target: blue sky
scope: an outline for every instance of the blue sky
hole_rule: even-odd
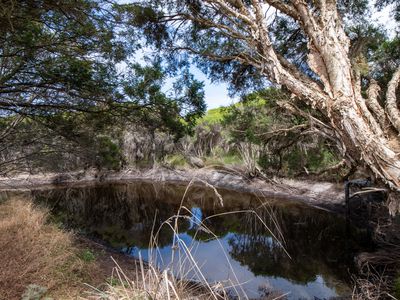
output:
[[[196,79],[201,81],[204,83],[205,99],[208,109],[210,109],[222,106],[227,106],[233,103],[238,101],[238,98],[233,98],[229,97],[228,92],[228,88],[227,84],[218,82],[213,83],[206,77],[207,76],[194,66],[190,67],[192,73]],[[371,4],[371,16],[374,23],[385,27],[390,36],[393,37],[395,36],[396,27],[396,23],[391,15],[391,11],[393,10],[393,6],[388,6],[380,12],[377,12],[375,8]],[[166,82],[166,90],[170,89],[172,82]],[[120,3],[129,3],[131,0],[119,0]],[[135,58],[140,60],[140,57],[143,56],[143,53],[139,54]]]
[[[216,108],[222,106],[227,106],[233,103],[238,101],[238,98],[233,98],[229,97],[228,92],[228,84],[219,82],[212,83],[203,72],[199,70],[196,66],[192,65],[190,68],[190,72],[194,75],[195,79],[196,79],[204,83],[205,100],[207,104],[208,109]],[[149,51],[145,48],[136,52],[134,56],[133,61],[145,64],[144,56],[149,55]],[[170,92],[172,88],[172,84],[175,79],[171,78],[166,81],[164,87],[165,92]],[[126,66],[126,62],[122,62],[116,67],[122,72]]]
[[[229,97],[228,92],[228,85],[224,83],[212,83],[200,70],[195,67],[192,67],[191,70],[193,74],[197,80],[203,81],[204,85],[205,96],[205,100],[207,104],[208,109],[214,108],[222,106],[227,106],[237,101],[237,99],[233,99]]]
[[[237,98],[233,99],[228,96],[227,84],[221,83],[211,83],[209,79],[198,69],[192,66],[191,70],[196,79],[204,82],[205,86],[204,88],[205,92],[205,100],[207,104],[208,109],[214,108],[222,106],[227,106],[239,100]],[[389,36],[394,37],[395,33],[396,24],[392,16],[391,17],[392,6],[388,6],[380,12],[378,12],[374,9],[371,9],[372,17],[375,23],[379,24],[384,27],[385,27],[389,34]]]
[[[227,84],[222,83],[218,83],[212,84],[202,72],[196,68],[192,66],[192,72],[196,79],[204,82],[205,99],[207,104],[207,109],[223,106],[227,106],[233,103],[238,101],[238,99],[233,99],[228,96]],[[372,10],[372,17],[374,21],[384,27],[387,31],[390,37],[394,37],[396,27],[396,23],[390,13],[393,11],[393,5],[390,6],[388,6],[379,12],[374,8]]]

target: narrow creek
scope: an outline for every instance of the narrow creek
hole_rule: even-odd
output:
[[[365,232],[346,226],[345,219],[332,213],[311,207],[298,202],[263,198],[249,193],[242,193],[219,189],[217,195],[213,188],[204,186],[188,186],[172,183],[133,182],[32,191],[35,201],[48,206],[51,210],[54,220],[127,254],[154,263],[161,269],[167,268],[178,277],[196,281],[203,277],[210,283],[220,282],[227,287],[231,294],[243,298],[260,298],[274,293],[286,294],[288,299],[320,299],[345,298],[351,295],[351,276],[354,272],[353,260],[356,253],[368,249],[370,242]]]

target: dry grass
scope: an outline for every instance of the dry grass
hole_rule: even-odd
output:
[[[389,299],[398,300],[393,294],[392,296],[390,285],[390,281],[388,277],[380,274],[370,274],[370,276],[363,278],[357,278],[355,281],[355,285],[353,290],[352,299],[355,300],[380,300]]]
[[[62,231],[54,225],[47,222],[48,212],[42,208],[35,207],[29,200],[19,197],[8,201],[0,205],[0,270],[0,299],[41,299],[32,297],[22,297],[27,290],[32,290],[31,296],[42,293],[55,299],[205,299],[210,299],[210,293],[201,285],[188,281],[178,280],[167,271],[161,272],[148,264],[123,257],[117,253],[113,253],[123,265],[123,268],[99,245],[95,246],[84,241],[77,242],[77,238],[70,233]],[[80,257],[83,249],[88,249],[88,246],[96,250],[96,261],[91,263],[83,261]],[[217,290],[218,287],[213,287],[213,298],[221,299]]]
[[[47,292],[45,296],[51,296],[55,299],[107,299],[111,300],[138,299],[228,299],[232,296],[244,295],[241,284],[235,277],[233,281],[209,283],[202,273],[201,267],[191,254],[195,249],[195,244],[186,245],[179,237],[179,220],[185,220],[195,217],[184,204],[187,193],[195,181],[194,179],[187,187],[177,214],[164,222],[161,227],[167,227],[174,232],[173,256],[180,258],[177,264],[172,263],[163,271],[156,269],[158,248],[157,243],[161,228],[153,228],[153,236],[149,245],[153,250],[148,264],[141,260],[132,260],[120,254],[114,253],[119,263],[110,256],[110,252],[92,242],[75,237],[72,233],[62,231],[54,225],[47,222],[48,212],[42,208],[34,207],[29,199],[15,198],[0,205],[0,299],[20,299],[27,287],[33,290],[44,286]],[[80,255],[84,249],[96,250],[95,261],[88,263]],[[272,232],[262,218],[254,210],[229,212],[233,214],[241,213],[256,215],[260,224]],[[216,205],[224,206],[224,201],[214,186],[200,180],[207,187],[213,190],[216,196]],[[214,235],[202,220],[198,220],[198,230],[207,232],[218,241],[218,237]],[[285,295],[271,295],[265,299],[283,299]],[[23,298],[24,300],[41,298]],[[187,278],[182,281],[176,278]],[[190,278],[189,273],[194,274]]]
[[[189,190],[197,180],[208,188],[212,189],[216,196],[217,204],[223,206],[223,199],[215,187],[202,180],[193,179],[188,185],[182,198],[177,214],[164,221],[159,229],[153,228],[152,238],[149,244],[150,252],[149,262],[145,263],[140,257],[136,264],[136,273],[133,277],[126,275],[121,267],[114,261],[115,266],[113,270],[113,274],[104,289],[100,290],[92,286],[92,292],[87,296],[86,300],[99,299],[119,300],[132,299],[229,299],[228,293],[225,288],[221,283],[210,284],[203,275],[200,267],[194,259],[192,255],[193,245],[188,245],[179,238],[179,230],[178,221],[182,219],[187,220],[194,216],[190,210],[183,205]],[[162,272],[156,268],[158,251],[158,240],[161,230],[164,226],[168,227],[174,234],[174,238],[172,247],[173,251],[172,257],[178,257],[179,261],[175,265],[173,260]],[[186,275],[193,270],[197,276],[190,278]],[[205,229],[201,220],[197,220],[201,223],[200,229]],[[186,278],[181,280],[176,278]],[[207,229],[210,234],[213,233]]]
[[[35,208],[28,200],[19,198],[8,201],[0,206],[0,299],[19,299],[29,285],[33,284],[45,287],[49,291],[56,294],[65,294],[65,298],[73,297],[75,292],[79,291],[79,284],[77,279],[83,276],[84,263],[77,258],[76,251],[72,244],[72,236],[60,230],[53,225],[46,223],[47,214],[46,210]]]
[[[137,268],[138,272],[132,277],[125,275],[123,269],[114,261],[116,266],[113,271],[112,279],[103,291],[92,287],[92,291],[86,299],[88,300],[99,299],[122,300],[129,299],[214,299],[248,299],[244,290],[236,275],[225,250],[218,237],[206,225],[208,219],[229,214],[244,214],[256,218],[260,225],[269,231],[276,241],[281,243],[259,214],[254,210],[245,210],[222,213],[213,215],[201,220],[196,217],[189,208],[184,205],[190,188],[197,182],[203,184],[214,192],[216,205],[224,206],[224,200],[215,187],[200,179],[193,179],[187,186],[176,214],[164,221],[159,228],[154,228],[149,246],[149,263],[145,264],[139,259]],[[195,218],[197,222],[197,228],[194,234],[195,238],[201,232],[209,233],[211,239],[216,240],[220,245],[220,249],[226,260],[233,278],[220,282],[208,282],[202,271],[202,267],[196,260],[193,254],[197,251],[197,244],[194,237],[192,242],[188,244],[179,237],[180,232],[179,223]],[[174,237],[172,247],[171,262],[161,271],[153,267],[157,265],[159,251],[158,242],[163,226],[172,231]],[[268,291],[262,299],[267,300],[286,299],[287,294],[276,291]],[[270,218],[275,218],[272,211],[269,211],[265,204],[261,204],[259,208],[265,210]],[[277,223],[275,224],[278,230],[278,237],[282,236]],[[290,257],[285,248],[281,245],[286,253]],[[176,278],[185,278],[182,281]]]
[[[125,273],[115,260],[114,262],[116,266],[113,271],[111,276],[107,281],[107,285],[100,289],[87,285],[91,288],[91,292],[86,292],[85,300],[98,300],[102,299],[113,300],[144,299],[164,299],[168,300],[177,299],[195,299],[199,300],[206,299],[228,299],[227,295],[219,287],[215,286],[215,291],[211,293],[202,285],[187,281],[182,280],[178,280],[166,270],[161,272],[150,265],[146,264],[141,261],[138,262],[136,276],[132,277],[125,274]]]

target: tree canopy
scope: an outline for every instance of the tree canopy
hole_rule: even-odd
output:
[[[400,78],[398,35],[388,35],[384,29],[369,23],[369,13],[374,4],[378,10],[390,5],[394,8],[394,17],[398,18],[398,1],[378,1],[374,3],[367,0],[338,1],[214,0],[155,0],[129,1],[124,4],[107,0],[49,1],[9,1],[1,2],[0,11],[1,33],[0,109],[3,116],[18,114],[31,118],[52,129],[52,120],[59,122],[63,113],[95,113],[101,121],[115,122],[118,118],[138,122],[152,130],[156,128],[173,133],[178,137],[191,130],[197,117],[205,111],[203,87],[189,72],[191,65],[195,64],[215,82],[226,81],[230,83],[232,93],[253,91],[273,85],[291,96],[275,103],[279,108],[304,119],[316,132],[330,138],[350,167],[361,164],[367,165],[375,175],[394,188],[400,188],[400,165],[397,155],[400,150],[400,113],[396,103]],[[140,58],[139,49],[149,54],[150,60]],[[173,92],[165,91],[168,85],[172,86]],[[169,77],[178,78],[172,85]]]
[[[23,113],[27,115],[37,115],[49,114],[65,110],[87,112],[116,111],[129,102],[131,111],[148,105],[149,100],[145,93],[154,93],[150,88],[144,89],[137,95],[132,94],[134,87],[127,85],[136,84],[145,70],[150,74],[151,67],[140,69],[137,64],[126,63],[136,58],[136,51],[139,47],[139,41],[134,34],[128,35],[129,27],[122,19],[115,3],[103,0],[53,1],[10,1],[0,3],[0,38],[1,42],[0,53],[1,70],[0,75],[0,89],[1,99],[0,108],[4,113],[11,112]],[[201,84],[193,81],[187,73],[185,83],[175,87],[181,93],[179,103],[187,105],[186,118],[191,119],[190,114],[196,114],[197,107],[204,110],[203,97],[201,93],[195,95],[201,88]],[[161,72],[161,66],[152,66],[155,72]],[[141,85],[134,88],[141,89]]]
[[[371,19],[369,13],[375,3],[365,0],[341,1],[298,1],[254,0],[250,1],[228,0],[182,1],[178,0],[154,1],[134,1],[126,6],[126,14],[134,20],[137,30],[145,36],[148,45],[158,48],[164,58],[173,66],[189,62],[196,63],[213,81],[229,81],[233,91],[241,91],[271,85],[282,86],[292,94],[292,99],[299,99],[314,109],[321,118],[313,117],[315,130],[336,140],[338,149],[346,159],[348,166],[366,164],[375,175],[394,188],[400,188],[400,166],[397,154],[400,149],[400,142],[396,133],[400,132],[400,114],[396,104],[396,90],[400,76],[398,53],[398,35],[391,39],[382,28],[368,24]],[[292,100],[279,104],[294,113],[298,112]],[[377,2],[379,9],[393,1]],[[156,32],[147,28],[157,28]]]
[[[8,149],[21,149],[20,158],[32,158],[33,154],[58,153],[63,150],[67,152],[84,153],[85,158],[94,157],[81,162],[95,161],[98,154],[95,146],[106,149],[115,142],[103,138],[132,121],[146,128],[158,129],[169,132],[178,138],[191,130],[197,117],[203,114],[205,110],[203,84],[194,79],[187,67],[178,68],[172,73],[155,60],[143,60],[137,52],[143,45],[124,18],[117,4],[112,1],[102,0],[54,1],[50,0],[36,1],[20,1],[8,0],[0,3],[0,106],[3,158],[1,163],[15,162],[17,150],[8,152]],[[174,93],[164,91],[166,81],[174,81]],[[27,130],[27,125],[32,127],[29,140],[20,133]],[[114,151],[114,157],[120,155]],[[110,125],[115,126],[111,131]]]
[[[32,113],[49,113],[67,108],[79,111],[90,111],[99,103],[108,104],[115,96],[115,82],[116,72],[115,65],[127,56],[127,50],[123,41],[118,38],[113,29],[115,25],[111,7],[104,1],[81,0],[77,1],[16,1],[10,0],[0,3],[0,38],[1,42],[0,51],[1,66],[0,81],[1,107],[2,111]]]

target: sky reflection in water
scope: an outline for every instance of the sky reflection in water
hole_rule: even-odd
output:
[[[184,274],[185,278],[196,279],[198,275],[187,260],[180,272],[176,271],[179,256],[186,251],[184,245],[191,249],[191,254],[201,270],[203,275],[210,283],[219,282],[238,284],[239,295],[247,294],[248,298],[255,298],[272,289],[287,293],[289,299],[327,299],[337,296],[345,296],[351,292],[348,285],[354,254],[362,249],[365,242],[358,232],[346,231],[345,223],[343,219],[321,210],[314,209],[298,203],[284,202],[261,199],[250,194],[238,193],[223,190],[219,190],[224,200],[224,207],[220,206],[212,191],[203,187],[192,187],[183,203],[189,210],[181,209],[182,215],[178,222],[179,233],[175,234],[165,223],[159,232],[157,243],[159,247],[150,253],[148,247],[153,227],[157,229],[169,218],[176,214],[186,187],[172,184],[159,185],[145,182],[137,182],[133,184],[117,184],[34,192],[37,201],[46,202],[52,209],[53,215],[69,226],[77,228],[86,234],[102,240],[115,248],[122,250],[137,258],[140,252],[143,259],[155,261],[161,268],[167,267],[173,270],[179,278]],[[254,213],[244,213],[228,214],[232,211],[246,210],[250,208],[254,210],[270,229],[262,225]],[[216,239],[207,230],[213,232],[220,239]],[[174,240],[179,247],[173,248]],[[281,237],[278,242],[273,236]],[[282,244],[291,257],[285,253]]]

